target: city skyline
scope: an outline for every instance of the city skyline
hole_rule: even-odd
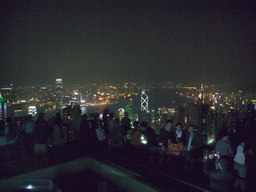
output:
[[[158,88],[167,89],[165,88],[172,89],[194,89],[199,91],[202,86],[208,90],[209,88],[212,92],[216,92],[223,93],[221,92],[229,93],[233,93],[256,94],[256,88],[252,87],[239,85],[235,82],[230,83],[214,84],[206,84],[202,82],[200,83],[189,82],[185,83],[172,81],[162,82],[148,82],[144,83],[132,82],[120,82],[108,83],[104,82],[94,83],[87,82],[85,83],[77,82],[75,83],[67,82],[65,78],[60,80],[62,80],[64,84],[62,85],[64,89],[74,90],[77,89],[83,89],[91,87],[98,87],[99,90],[105,87],[113,87],[127,89],[132,89],[136,88],[137,92],[141,93],[144,86],[147,90]],[[57,78],[52,82],[43,82],[39,83],[35,82],[25,85],[13,84],[0,85],[0,89],[10,89],[17,90],[21,89],[32,90],[37,90],[44,89],[55,90],[55,85]]]
[[[54,82],[56,78],[61,78],[70,83],[126,82],[130,81],[141,82],[156,82],[173,81],[185,83],[193,82],[197,83],[222,84],[235,84],[239,87],[244,87],[249,90],[254,88],[256,67],[254,59],[255,47],[255,3],[225,2],[220,3],[209,1],[190,3],[159,1],[124,1],[120,2],[112,1],[76,2],[67,0],[60,3],[52,1],[44,2],[22,3],[14,1],[5,1],[1,7],[1,16],[3,23],[1,30],[2,42],[1,86],[12,84],[16,85],[47,84]]]

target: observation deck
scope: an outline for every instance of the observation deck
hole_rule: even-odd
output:
[[[212,191],[209,187],[209,178],[203,172],[203,163],[197,164],[193,172],[187,172],[184,168],[176,169],[175,163],[168,166],[154,166],[150,165],[149,158],[150,154],[144,150],[140,151],[139,156],[134,155],[133,151],[126,148],[118,151],[94,147],[82,147],[77,140],[69,142],[64,146],[57,148],[51,148],[45,157],[39,160],[34,156],[26,156],[22,150],[10,151],[1,149],[1,173],[0,181],[1,191],[61,191],[65,192],[72,191],[117,191],[121,192],[126,191],[172,191],[187,191]],[[254,177],[250,176],[248,180],[248,189],[253,189],[255,184],[253,181]]]

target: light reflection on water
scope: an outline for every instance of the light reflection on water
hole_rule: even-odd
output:
[[[178,89],[151,89],[150,91],[146,92],[149,98],[148,100],[149,110],[156,110],[163,107],[170,108],[175,108],[180,105],[184,103],[188,99],[185,97],[183,97],[178,94],[176,94],[177,90]],[[109,109],[116,114],[117,114],[118,109],[123,108],[127,105],[128,98],[127,100],[123,97],[119,97],[118,102],[117,104],[100,106],[93,106],[81,107],[82,113],[83,114],[98,113],[102,114],[104,110],[105,109]],[[141,95],[134,95],[132,96],[133,102],[133,112],[134,114],[139,112],[140,111],[141,103]]]

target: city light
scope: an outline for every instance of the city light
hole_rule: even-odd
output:
[[[37,112],[36,106],[29,106],[28,110],[29,108],[29,110],[28,114],[34,116],[38,113]]]
[[[207,143],[208,145],[214,143],[216,141],[213,139],[209,139]]]
[[[34,185],[29,185],[25,187],[27,188],[26,189],[30,190],[35,188],[32,186]]]
[[[143,134],[141,137],[141,143],[146,144],[147,144],[147,140],[145,138]]]
[[[132,114],[132,113],[136,114],[134,108],[138,106],[134,106],[133,101],[137,105],[139,97],[135,97],[141,93],[146,93],[137,88],[132,89],[132,84],[129,83],[129,90],[123,91],[123,84],[119,86],[104,86],[104,88],[100,88],[95,87],[92,89],[90,87],[83,89],[76,86],[72,87],[62,88],[62,81],[61,81],[52,85],[40,86],[32,88],[32,94],[28,94],[29,96],[34,95],[31,99],[19,96],[16,102],[10,101],[10,103],[15,104],[26,105],[27,111],[27,114],[36,115],[39,110],[49,113],[58,108],[56,103],[61,98],[63,102],[63,106],[74,105],[82,107],[91,107],[100,106],[104,109],[102,106],[117,104],[119,103],[119,97],[122,97],[127,103],[125,110]],[[169,101],[172,106],[157,106],[151,109],[147,108],[150,100],[150,104],[156,101],[151,102],[150,98],[145,98],[141,99],[141,102],[146,101],[146,105],[143,105],[146,113],[150,113],[153,117],[147,122],[154,122],[152,126],[156,127],[161,126],[162,121],[167,118],[171,118],[175,119],[176,115],[180,115],[180,116],[185,127],[189,123],[197,124],[197,118],[195,104],[208,104],[210,109],[217,112],[215,113],[230,113],[230,115],[240,106],[245,106],[252,102],[256,109],[256,99],[246,96],[241,95],[223,94],[222,91],[217,91],[216,89],[210,90],[205,89],[208,86],[204,86],[204,92],[199,88],[200,93],[195,91],[194,87],[190,86],[182,87],[179,83],[179,90],[174,88],[172,92],[175,96],[185,98],[189,103],[178,103],[174,98],[170,97]],[[184,115],[184,111],[178,109],[175,105],[186,108],[188,114]],[[16,115],[21,115],[22,113],[19,108],[14,110]],[[124,109],[118,111],[119,117],[123,117]],[[10,88],[2,88],[1,94],[10,90]],[[214,127],[214,121],[210,126],[213,125],[211,128],[217,132],[218,128]],[[133,116],[128,117],[133,120],[137,119]],[[148,88],[146,91],[151,94],[151,90]],[[203,101],[199,101],[200,98],[205,97]],[[55,87],[56,89],[51,90],[49,87]],[[206,143],[210,143],[214,141],[206,141]],[[60,111],[64,107],[59,107]],[[97,92],[102,94],[98,96]],[[28,91],[27,87],[24,91]],[[114,88],[118,90],[113,91]],[[123,105],[118,108],[121,109]],[[204,122],[205,118],[201,121]],[[102,96],[106,94],[106,97]],[[65,95],[61,93],[65,93]],[[61,80],[63,79],[56,79]]]

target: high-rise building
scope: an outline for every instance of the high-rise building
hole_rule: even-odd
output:
[[[185,111],[185,107],[182,105],[180,105],[177,109],[176,118],[175,116],[175,121],[176,123],[179,122],[183,125],[185,124],[185,115],[186,117]]]
[[[185,124],[187,125],[192,124],[196,125],[197,123],[197,111],[198,105],[193,102],[191,102],[187,104],[185,110],[186,110],[185,112],[186,116],[186,120]]]
[[[7,104],[10,103],[14,102],[15,101],[13,92],[13,88],[11,87],[7,88],[1,88],[0,93],[1,91],[1,96],[4,97]]]
[[[34,116],[36,116],[37,112],[37,110],[36,106],[29,106],[28,109],[28,114]]]
[[[0,95],[0,120],[4,120],[5,119],[7,115],[7,110],[6,101],[3,97],[2,98],[0,93]]]
[[[71,106],[68,106],[64,108],[63,109],[62,113],[63,112],[62,116],[63,114],[63,121],[66,123],[70,122],[74,119],[72,119],[72,114],[73,110]]]
[[[197,116],[197,126],[198,130],[197,130],[200,135],[201,133],[206,131],[206,127],[207,127],[209,123],[208,120],[208,115],[210,108],[208,104],[203,104],[198,107]]]
[[[141,111],[145,111],[148,112],[148,97],[145,93],[145,89],[143,86],[141,96]]]
[[[63,102],[63,84],[62,79],[56,79],[55,86],[56,94],[55,99],[56,105],[56,109],[57,111],[61,111],[62,110]]]
[[[80,90],[74,90],[74,92],[72,94],[72,98],[69,102],[69,104],[74,105],[80,105],[80,104],[82,100],[82,94],[78,91]]]
[[[125,112],[128,112],[129,115],[128,116],[133,122],[133,102],[132,98],[129,98],[127,101],[127,105],[125,107]]]

